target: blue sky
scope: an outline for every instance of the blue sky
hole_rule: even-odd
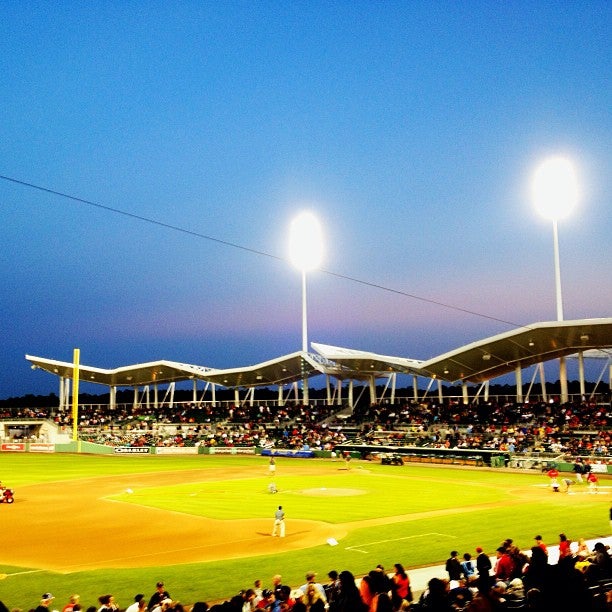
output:
[[[112,367],[162,358],[217,367],[248,365],[301,348],[300,276],[286,259],[288,226],[300,209],[314,210],[323,225],[326,247],[324,270],[363,281],[358,283],[318,270],[308,276],[309,340],[422,360],[520,324],[555,319],[552,225],[535,213],[528,182],[540,160],[557,153],[573,159],[581,187],[580,207],[559,224],[565,319],[611,316],[612,274],[610,37],[612,6],[608,1],[468,2],[21,2],[9,0],[0,6],[0,174],[243,247],[236,248],[0,179],[0,221],[2,225],[0,397],[57,391],[55,377],[29,370],[24,353],[69,361],[78,346],[83,364]],[[455,307],[443,307],[405,294]]]

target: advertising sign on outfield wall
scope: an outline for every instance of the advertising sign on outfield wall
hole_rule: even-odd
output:
[[[150,447],[131,447],[123,446],[114,448],[114,453],[121,454],[150,454]]]
[[[241,448],[233,447],[209,447],[209,454],[230,454],[234,455],[239,454],[255,454],[255,448],[250,447],[239,447]]]
[[[198,454],[198,450],[197,447],[155,447],[155,454],[160,455],[181,455]]]
[[[47,443],[29,443],[29,450],[32,452],[55,452],[55,445]]]
[[[4,443],[0,446],[2,451],[25,452],[26,448],[26,447],[25,443]]]

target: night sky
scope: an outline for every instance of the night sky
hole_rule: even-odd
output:
[[[565,320],[612,316],[611,59],[612,4],[608,1],[524,2],[250,2],[6,2],[0,7],[0,222],[2,227],[0,397],[58,391],[56,377],[30,369],[25,354],[70,361],[77,346],[84,364],[109,368],[160,359],[217,367],[251,365],[301,348],[301,279],[288,259],[288,229],[300,210],[311,210],[321,222],[325,247],[323,266],[308,275],[308,317],[310,341],[424,360],[472,341],[528,323],[555,319],[552,224],[536,212],[529,186],[538,163],[552,155],[563,155],[573,162],[581,191],[577,207],[559,226]],[[84,385],[81,391],[104,392],[106,388]]]

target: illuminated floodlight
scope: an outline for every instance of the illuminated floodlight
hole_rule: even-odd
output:
[[[554,220],[560,219],[569,215],[576,205],[579,197],[578,183],[573,165],[568,159],[561,157],[551,157],[543,162],[537,169],[533,178],[532,188],[533,200],[539,213],[546,218]]]
[[[306,284],[306,272],[316,269],[321,265],[323,258],[323,238],[320,224],[317,218],[309,211],[303,211],[292,221],[289,231],[289,253],[292,264],[301,271],[302,287],[302,351],[305,355],[308,351],[307,299]],[[308,377],[304,360],[302,360],[302,388],[304,405],[308,405]]]
[[[317,268],[321,265],[323,257],[323,240],[321,227],[319,222],[313,213],[306,211],[296,217],[290,225],[289,238],[290,261],[301,271],[309,271]]]
[[[578,183],[573,165],[569,160],[563,157],[551,157],[543,162],[536,170],[533,177],[532,190],[534,204],[539,213],[546,218],[552,220],[556,306],[558,322],[564,320],[561,281],[558,230],[558,220],[568,216],[575,207],[579,197]],[[568,402],[568,389],[565,356],[560,356],[559,361],[559,374],[562,402]]]

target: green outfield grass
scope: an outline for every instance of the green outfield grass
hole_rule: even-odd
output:
[[[384,466],[368,462],[354,462],[351,472],[341,471],[342,463],[325,460],[279,459],[275,481],[280,492],[274,501],[281,500],[290,518],[319,520],[338,524],[384,517],[402,517],[396,522],[352,530],[337,546],[314,542],[311,549],[228,561],[127,570],[100,570],[61,574],[20,567],[0,566],[6,578],[0,581],[0,598],[8,607],[33,608],[42,592],[51,591],[56,597],[56,608],[61,608],[71,593],[80,592],[84,606],[95,605],[98,596],[111,591],[122,607],[128,606],[137,591],[151,595],[155,581],[163,578],[172,596],[186,603],[221,599],[251,586],[256,577],[269,586],[272,575],[282,573],[284,582],[296,586],[303,583],[304,572],[313,569],[324,578],[330,569],[349,569],[359,576],[381,562],[387,568],[399,561],[409,568],[443,563],[451,549],[473,552],[477,544],[492,553],[503,539],[510,537],[523,548],[531,547],[535,533],[541,533],[549,544],[557,543],[561,531],[573,539],[602,537],[609,534],[608,511],[611,495],[604,478],[600,495],[586,495],[586,485],[575,485],[574,495],[551,494],[545,477],[536,472],[516,473],[490,469],[469,470],[414,465]],[[26,504],[19,503],[19,488],[31,484],[105,476],[146,472],[245,467],[252,476],[151,488],[117,493],[115,500],[215,518],[270,518],[271,497],[268,491],[267,460],[261,457],[227,456],[177,457],[3,454],[0,458],[0,479],[16,490],[17,504],[0,507],[0,521],[3,512],[27,512]],[[312,476],[291,476],[291,466],[319,467]],[[307,493],[330,488],[351,490],[352,495],[311,495]],[[422,516],[430,511],[441,511],[440,516]],[[40,554],[53,554],[42,546]]]

